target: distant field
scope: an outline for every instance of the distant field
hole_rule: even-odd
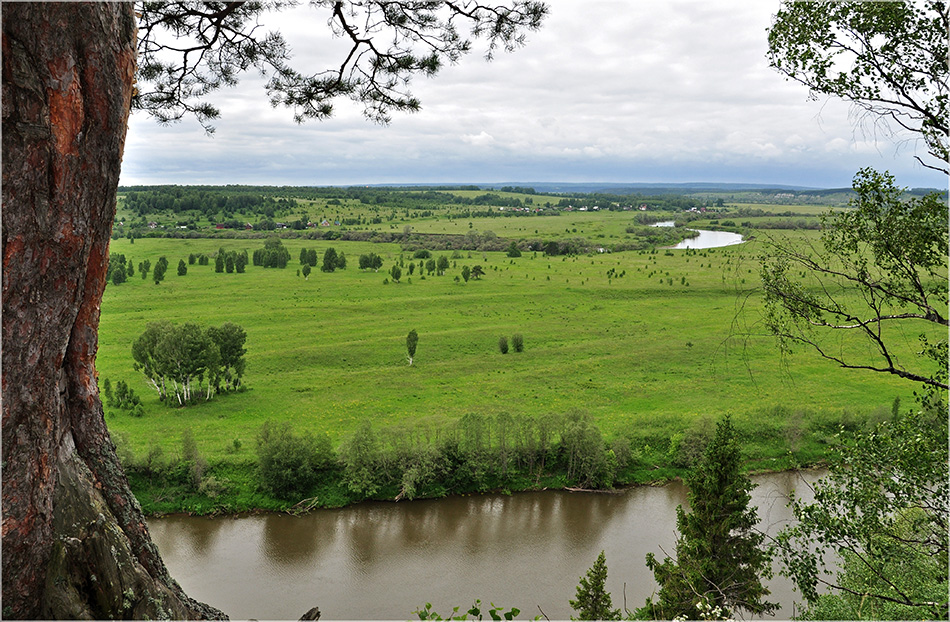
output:
[[[790,430],[788,447],[750,447],[750,455],[766,465],[793,447],[795,425],[824,426],[832,431],[841,420],[884,416],[896,396],[912,404],[912,385],[883,375],[840,370],[806,352],[784,360],[759,326],[757,249],[749,244],[708,251],[632,252],[563,258],[530,253],[512,260],[501,253],[462,252],[444,277],[407,275],[411,255],[392,245],[333,241],[284,240],[293,260],[285,270],[248,266],[246,274],[215,274],[213,266],[190,265],[187,276],[176,276],[175,265],[191,253],[215,254],[219,248],[255,250],[262,240],[168,239],[114,240],[111,249],[137,262],[166,255],[171,265],[164,282],[157,286],[136,274],[125,284],[107,287],[103,300],[98,365],[100,377],[129,382],[146,404],[143,418],[107,408],[107,423],[140,455],[157,445],[176,455],[183,431],[192,429],[202,454],[214,461],[245,461],[253,455],[254,438],[264,420],[285,421],[341,441],[366,417],[379,426],[443,425],[467,413],[545,414],[587,409],[608,437],[623,434],[632,439],[666,438],[728,412],[747,430],[765,426]],[[182,409],[163,407],[132,366],[131,344],[151,320],[219,325],[230,320],[247,329],[247,391]],[[548,218],[473,221],[472,228],[514,238],[570,229],[592,240],[621,235],[630,213],[568,213]],[[346,253],[350,268],[330,274],[315,269],[308,281],[296,274],[300,248],[315,248],[320,256],[330,246]],[[465,232],[469,221],[428,220],[411,225],[422,232]],[[386,265],[377,273],[357,270],[358,255],[369,251],[382,255]],[[498,338],[522,333],[526,351],[500,355]],[[419,332],[416,364],[407,366],[404,339],[411,328]],[[483,265],[487,276],[467,283],[454,281],[463,266]],[[385,272],[403,257],[403,282],[384,284]],[[915,335],[908,335],[905,355],[914,352]]]

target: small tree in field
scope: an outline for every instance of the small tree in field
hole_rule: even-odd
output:
[[[187,274],[187,266],[184,261],[183,259],[180,259],[178,266],[177,271],[178,276],[183,276]]]
[[[418,340],[417,330],[413,329],[408,333],[406,341],[408,362],[410,366],[412,365],[416,351]]]
[[[449,259],[444,255],[440,255],[436,263],[437,270],[436,275],[440,276],[444,275],[446,270],[449,268]]]
[[[163,256],[157,262],[153,271],[153,282],[157,285],[164,279],[165,275],[168,265],[167,259]]]
[[[309,263],[304,263],[301,269],[301,271],[306,280],[308,280],[311,272],[311,267]]]
[[[336,250],[331,247],[326,250],[324,254],[321,270],[325,272],[333,272],[337,269],[338,257]]]
[[[508,340],[506,336],[500,336],[498,343],[498,347],[501,354],[507,354],[509,351],[509,344]]]
[[[580,582],[576,589],[576,599],[569,601],[570,606],[578,613],[577,620],[620,620],[620,609],[612,609],[612,602],[610,594],[605,590],[605,584],[608,573],[605,558],[605,552],[601,551],[594,564],[588,571],[586,576],[580,578]]]

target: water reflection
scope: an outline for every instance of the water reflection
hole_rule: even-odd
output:
[[[312,558],[321,554],[322,550],[331,545],[336,533],[335,524],[331,521],[316,522],[303,520],[300,516],[276,515],[261,516],[262,548],[261,554],[275,564],[289,566],[293,566],[299,563],[305,563]]]
[[[696,229],[691,229],[691,231],[695,231],[698,235],[692,238],[688,238],[673,246],[667,247],[673,249],[703,249],[718,248],[742,243],[744,240],[742,235],[727,231],[716,231]],[[655,223],[650,226],[657,227],[675,227],[675,221],[663,221]]]
[[[408,619],[413,610],[429,601],[445,616],[455,604],[467,608],[476,597],[523,608],[528,618],[538,614],[537,605],[552,619],[567,619],[572,613],[568,603],[580,578],[604,549],[610,571],[607,588],[614,594],[615,605],[622,606],[625,591],[628,608],[640,606],[656,585],[644,564],[645,553],[672,554],[675,537],[675,508],[686,501],[682,484],[659,487],[638,487],[617,495],[553,491],[525,494],[472,496],[398,503],[369,503],[343,509],[318,511],[302,517],[275,515],[217,519],[179,517],[150,520],[151,532],[172,574],[190,595],[221,608],[234,618],[293,619],[316,604],[326,619]],[[790,519],[785,500],[792,489],[807,497],[808,488],[801,483],[817,479],[815,474],[782,473],[757,478],[753,496],[764,528],[773,535]],[[772,581],[773,597],[786,605],[781,617],[790,616],[793,594],[780,577]]]

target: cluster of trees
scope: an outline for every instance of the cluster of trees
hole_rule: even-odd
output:
[[[241,326],[228,322],[219,327],[212,326],[203,330],[197,324],[189,323],[178,325],[163,321],[147,323],[146,329],[134,342],[132,348],[135,369],[143,373],[148,383],[158,394],[160,400],[169,405],[184,406],[193,402],[210,400],[217,392],[238,390],[241,386],[245,365],[244,361],[246,334]]]
[[[382,257],[375,253],[370,253],[366,254],[361,254],[358,261],[359,269],[363,270],[368,269],[373,269],[376,273],[382,267],[383,263]]]
[[[652,210],[663,210],[678,211],[687,210],[694,207],[711,206],[715,201],[701,197],[681,195],[672,190],[670,194],[645,195],[635,191],[627,194],[613,193],[565,193],[567,197],[558,201],[557,207],[561,208],[574,207],[584,207],[608,210],[622,210],[645,205]]]
[[[197,254],[191,253],[188,258],[188,265],[195,265],[197,262],[197,265],[209,265],[210,259],[206,254],[202,253]]]
[[[347,260],[344,252],[337,252],[335,248],[331,247],[324,252],[321,267],[321,271],[326,272],[333,272],[338,269],[345,269],[347,266]]]
[[[299,263],[302,265],[307,264],[312,267],[316,267],[318,260],[318,254],[316,249],[312,249],[301,248],[299,259]]]
[[[252,253],[252,263],[256,266],[281,268],[285,268],[290,260],[290,253],[283,245],[281,239],[275,236],[271,236],[266,239],[263,248],[257,249]]]
[[[134,275],[134,268],[131,260],[127,260],[124,254],[114,253],[110,253],[105,282],[118,285],[124,282],[129,278]]]
[[[320,441],[320,457],[299,457],[296,463],[280,462],[283,472],[325,472],[335,469],[354,498],[411,498],[423,496],[441,496],[450,492],[482,491],[510,486],[519,481],[536,481],[542,474],[561,472],[565,484],[584,488],[613,486],[620,472],[632,464],[633,457],[629,441],[621,437],[608,445],[590,415],[578,410],[565,415],[527,416],[466,414],[453,426],[430,427],[421,425],[408,429],[375,429],[368,420],[334,452],[324,441]],[[288,427],[278,433],[270,426],[265,436],[270,439],[267,451],[274,455],[303,455],[303,449],[295,449],[300,443]],[[278,475],[261,476],[261,485],[274,496],[292,499],[308,494],[316,480],[304,478],[310,485],[271,484]],[[414,355],[413,332],[407,339],[407,351]],[[274,443],[288,445],[284,449],[273,447]]]
[[[180,186],[136,186],[118,189],[119,193],[125,193],[124,202],[125,208],[140,216],[161,212],[170,212],[176,214],[191,212],[199,213],[212,220],[219,214],[226,219],[235,213],[254,214],[272,218],[280,211],[296,208],[298,204],[294,198],[287,198],[283,188],[269,187],[254,188],[250,187]]]
[[[470,268],[468,265],[464,265],[461,270],[461,276],[464,281],[467,282],[471,279],[479,280],[485,273],[481,265],[476,265]]]
[[[246,250],[238,251],[233,250],[227,251],[221,247],[215,257],[215,273],[244,273],[248,260],[248,254]],[[263,256],[262,261],[275,261],[278,256],[278,253],[271,253]],[[282,260],[285,265],[272,265],[260,264],[266,267],[285,267],[287,260]],[[281,253],[280,258],[284,257]]]

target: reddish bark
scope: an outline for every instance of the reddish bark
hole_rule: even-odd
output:
[[[115,199],[135,71],[135,20],[130,3],[2,3],[3,90],[2,94],[3,196],[2,478],[3,618],[80,617],[221,617],[221,612],[189,599],[168,574],[148,534],[146,523],[118,462],[104,420],[96,380],[95,362],[100,303],[104,286]]]

